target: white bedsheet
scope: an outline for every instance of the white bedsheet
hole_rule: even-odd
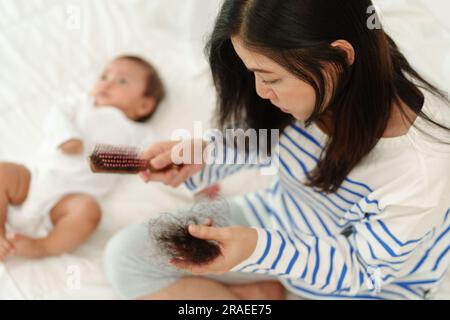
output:
[[[110,58],[123,53],[139,54],[151,60],[159,69],[170,94],[148,127],[149,140],[169,138],[174,129],[181,128],[193,131],[193,121],[199,120],[207,129],[214,105],[214,96],[207,65],[203,55],[203,41],[210,28],[220,4],[219,0],[0,0],[0,104],[0,160],[20,161],[31,158],[42,137],[41,119],[52,105],[71,99],[88,90],[103,66]],[[117,298],[105,279],[102,269],[102,249],[113,233],[129,223],[140,222],[157,213],[193,203],[192,195],[182,188],[174,190],[156,184],[144,185],[136,177],[124,177],[121,185],[102,202],[104,217],[97,233],[75,253],[35,261],[14,258],[0,265],[0,299],[100,299]],[[450,25],[445,25],[445,17],[441,12],[449,12],[450,6],[446,0],[420,1],[395,0],[378,0],[378,4],[383,11],[383,19],[390,31],[416,67],[435,82],[450,90]],[[255,189],[267,184],[270,178],[258,176],[257,172],[247,172],[230,179],[224,183],[224,195],[231,195]],[[450,299],[450,278],[437,297]]]

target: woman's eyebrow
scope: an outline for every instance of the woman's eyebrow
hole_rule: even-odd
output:
[[[272,74],[273,72],[261,69],[255,69],[251,68],[247,70],[250,70],[248,71],[255,72],[268,74]]]

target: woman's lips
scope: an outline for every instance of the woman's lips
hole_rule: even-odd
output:
[[[280,109],[282,112],[286,113],[290,113],[290,111],[284,108],[277,105],[271,101],[272,104]]]

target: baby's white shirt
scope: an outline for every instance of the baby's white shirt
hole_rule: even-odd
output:
[[[128,119],[122,111],[117,108],[108,106],[97,107],[91,97],[85,96],[76,104],[71,104],[53,107],[44,122],[45,139],[35,159],[33,166],[44,170],[61,179],[67,179],[68,189],[72,188],[78,189],[94,196],[102,196],[117,182],[118,176],[109,174],[95,174],[91,172],[88,161],[89,155],[97,143],[132,146],[140,146],[144,134],[142,126]],[[71,139],[80,139],[83,143],[83,153],[79,155],[70,155],[63,153],[59,147]]]

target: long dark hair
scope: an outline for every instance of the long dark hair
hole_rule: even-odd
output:
[[[330,138],[308,184],[326,192],[335,192],[350,172],[375,146],[385,131],[394,103],[401,100],[420,117],[444,129],[450,129],[434,121],[422,112],[424,97],[419,88],[425,89],[449,102],[447,96],[417,73],[408,62],[395,43],[381,28],[369,28],[367,22],[369,18],[368,10],[373,3],[369,0],[225,0],[216,22],[214,30],[206,48],[218,97],[217,121],[223,129],[243,120],[248,128],[284,130],[294,119],[273,106],[270,101],[261,98],[256,94],[254,73],[248,71],[233,48],[230,37],[238,35],[249,49],[267,56],[313,87],[316,93],[316,105],[313,113],[306,125],[319,120],[326,112],[331,118]],[[337,76],[334,82],[331,101],[325,107],[326,82],[322,67],[324,62],[333,66]],[[355,62],[349,67],[345,53],[329,44],[340,39],[348,41],[355,49]]]

